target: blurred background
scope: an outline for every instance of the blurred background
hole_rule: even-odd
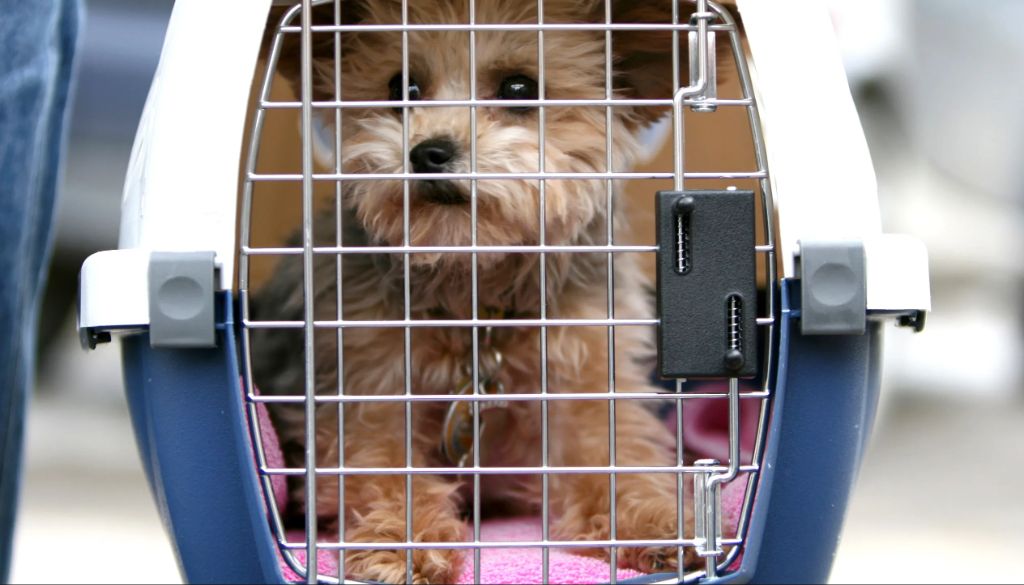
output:
[[[1024,34],[1024,1],[1000,0],[969,4],[960,0],[829,0],[852,86],[875,161],[886,232],[914,234],[930,249],[933,307],[925,333],[914,335],[902,330],[888,331],[882,406],[872,444],[858,481],[831,582],[1020,582],[1024,577],[1024,506],[1017,499],[1024,491],[1024,311],[1024,234]],[[136,126],[158,57],[173,0],[89,0],[53,265],[43,315],[38,386],[30,416],[26,475],[15,552],[13,582],[142,583],[180,580],[139,463],[122,393],[117,345],[107,345],[88,355],[79,349],[73,319],[78,267],[91,252],[116,247],[121,187]]]

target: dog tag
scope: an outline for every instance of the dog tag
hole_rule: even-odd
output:
[[[475,445],[473,434],[473,427],[472,408],[470,402],[453,402],[449,408],[445,418],[443,429],[442,452],[447,460],[453,465],[464,468],[472,458]],[[480,431],[482,436],[485,424],[481,420]]]
[[[473,415],[472,402],[466,401],[456,401],[449,405],[443,424],[442,431],[441,451],[445,458],[453,465],[460,467],[466,467],[473,458],[473,451],[476,446],[473,434]],[[487,424],[481,419],[486,411],[508,407],[508,400],[480,401],[479,411],[481,416],[480,427],[481,443]],[[481,388],[484,394],[503,394],[505,389],[502,382],[490,379],[481,383]],[[472,382],[466,379],[455,393],[457,395],[466,395],[472,392]]]

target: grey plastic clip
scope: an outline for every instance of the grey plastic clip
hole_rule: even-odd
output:
[[[867,320],[865,252],[863,243],[854,241],[800,241],[801,314],[801,332],[805,335],[864,335]]]
[[[214,277],[215,273],[214,252],[154,252],[151,256],[148,275],[149,291],[150,335],[151,346],[168,348],[215,347],[214,302]]]

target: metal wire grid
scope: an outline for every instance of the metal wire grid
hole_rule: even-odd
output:
[[[542,548],[543,582],[548,582],[550,548],[607,547],[611,552],[609,582],[616,583],[616,549],[626,546],[676,546],[679,554],[678,580],[690,582],[720,573],[736,559],[745,538],[765,439],[775,368],[775,296],[776,268],[774,210],[757,105],[736,24],[727,11],[707,0],[674,1],[672,24],[612,23],[611,0],[605,0],[605,23],[549,24],[544,22],[544,0],[537,0],[537,24],[477,24],[474,0],[470,0],[469,24],[410,24],[407,0],[403,0],[401,25],[342,25],[340,0],[302,0],[285,15],[275,35],[253,122],[242,204],[239,287],[246,397],[259,468],[274,533],[287,564],[310,583],[344,581],[346,550],[369,549],[406,550],[408,582],[412,581],[412,552],[416,549],[472,549],[476,582],[480,582],[480,551],[491,548]],[[657,246],[618,245],[614,241],[613,213],[608,212],[607,245],[547,245],[543,228],[537,246],[485,246],[477,242],[477,180],[539,180],[539,225],[545,226],[545,180],[586,179],[604,181],[608,210],[612,205],[615,180],[672,179],[678,191],[691,179],[758,180],[765,233],[755,252],[761,255],[767,278],[763,314],[756,319],[765,343],[759,391],[740,391],[738,379],[730,379],[728,392],[683,392],[683,380],[676,380],[676,394],[615,392],[615,328],[657,325],[658,320],[617,318],[614,303],[614,256],[619,253],[657,253]],[[494,398],[480,392],[480,327],[534,327],[540,330],[540,394],[502,394],[507,401],[541,401],[542,456],[541,467],[480,467],[480,449],[474,449],[472,467],[414,467],[412,460],[412,405],[416,402],[471,402],[474,438],[480,442],[480,404]],[[617,540],[615,498],[610,498],[610,539],[602,541],[551,541],[548,531],[550,474],[608,473],[611,494],[619,473],[673,473],[677,478],[679,535],[675,540]],[[404,468],[347,468],[344,448],[339,449],[337,468],[317,468],[313,449],[317,405],[398,401],[405,405],[406,462]],[[476,93],[476,32],[497,30],[535,31],[538,37],[538,101],[479,100]],[[757,170],[734,172],[685,172],[683,119],[686,108],[710,112],[722,106],[747,109]],[[470,100],[409,100],[409,32],[432,30],[468,31],[471,93]],[[668,30],[672,32],[673,86],[678,89],[672,99],[617,99],[612,94],[612,32],[626,30]],[[402,100],[362,102],[342,100],[341,34],[354,31],[402,33]],[[344,541],[345,477],[351,475],[404,475],[406,479],[406,542],[354,543]],[[411,319],[409,255],[413,253],[472,254],[472,320],[415,320]],[[489,474],[542,476],[542,537],[540,541],[482,542],[480,536],[480,478]],[[415,327],[472,328],[472,395],[413,395],[411,377],[411,330]],[[601,99],[548,99],[545,95],[545,31],[595,30],[605,33],[605,97]],[[676,465],[671,467],[620,467],[615,464],[615,406],[618,400],[674,399],[676,414]],[[477,287],[478,253],[539,253],[541,294],[539,319],[481,319]],[[412,539],[412,476],[470,474],[473,482],[472,542],[414,543]],[[404,257],[404,320],[344,320],[342,313],[342,259],[345,254],[396,254]],[[549,326],[604,326],[608,329],[608,392],[560,394],[548,393],[547,334]],[[551,400],[608,400],[610,465],[593,467],[552,467],[548,459],[548,405]],[[563,106],[604,106],[606,114],[606,173],[558,173],[545,170],[545,108]],[[342,242],[342,184],[350,180],[403,180],[403,246],[346,247]],[[539,157],[537,173],[482,173],[477,170],[477,107],[535,107],[538,113]],[[611,155],[613,106],[670,106],[673,112],[674,172],[615,172]],[[410,184],[410,180],[471,180],[471,246],[410,246]],[[409,173],[409,112],[410,108],[469,107],[471,128],[470,173]],[[343,338],[346,328],[404,328],[404,393],[395,395],[345,395]],[[404,167],[400,174],[346,174],[342,168],[342,111],[347,108],[398,108],[402,111]],[[607,319],[549,319],[546,298],[546,255],[553,253],[607,253]],[[260,396],[253,387],[250,332],[256,328],[303,329],[306,379],[304,396]],[[250,318],[250,257],[268,255],[302,255],[305,317],[302,321],[256,321]],[[250,244],[254,186],[261,182],[302,182],[303,228],[302,247],[255,247]],[[729,406],[729,459],[725,466],[714,460],[684,465],[683,402],[701,398],[727,399]],[[298,469],[270,468],[258,427],[258,404],[302,403],[306,412],[306,466]],[[267,111],[279,109],[302,110],[302,174],[259,174],[256,168]],[[289,542],[273,498],[272,475],[304,475],[306,482],[305,542]],[[285,34],[301,34],[302,58],[301,101],[273,101],[269,97]],[[709,34],[728,36],[742,91],[741,99],[721,99],[706,91],[714,79],[714,62],[709,60]],[[313,340],[316,329],[336,329],[338,385],[336,395],[316,395]],[[316,482],[319,476],[339,475],[339,542],[317,541]],[[336,320],[314,319],[313,264],[315,255],[335,255],[337,279]],[[334,34],[334,101],[314,101],[312,87],[312,34]],[[314,181],[335,183],[335,246],[314,246],[312,231]],[[334,172],[313,172],[313,110],[334,111]],[[746,495],[734,536],[720,534],[719,486],[746,473]],[[750,462],[740,463],[739,400],[759,400],[759,426]],[[697,73],[688,88],[681,85],[679,33],[690,33],[691,49],[697,50]],[[684,535],[684,476],[694,476],[696,528],[692,539]],[[316,562],[306,564],[294,555],[304,549],[307,559],[317,559],[318,550],[336,550],[340,576],[318,575]],[[707,559],[704,571],[684,575],[683,547],[695,547]],[[312,25],[312,8],[323,4],[334,4],[334,25]],[[697,5],[689,23],[680,22],[680,1]],[[344,437],[344,416],[338,416],[338,437]]]

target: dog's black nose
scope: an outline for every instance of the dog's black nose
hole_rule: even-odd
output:
[[[449,164],[455,157],[457,153],[457,146],[452,140],[445,138],[434,138],[423,141],[410,151],[410,160],[414,173],[444,173],[450,171]]]

